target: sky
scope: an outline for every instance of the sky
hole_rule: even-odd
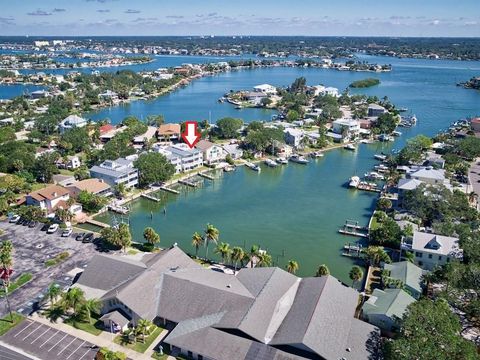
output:
[[[365,0],[243,0],[237,1],[221,0],[31,0],[0,0],[0,35],[50,35],[54,36],[133,35],[297,35],[324,36],[457,36],[480,37],[480,0],[385,0],[381,1]]]

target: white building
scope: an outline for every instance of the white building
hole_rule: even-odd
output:
[[[445,174],[445,169],[435,169],[432,167],[424,167],[420,168],[414,168],[406,172],[408,178],[418,180],[431,185],[448,185],[449,183],[448,179],[446,179]]]
[[[431,270],[438,266],[444,265],[452,260],[457,259],[461,260],[463,257],[463,251],[459,246],[459,238],[445,236],[417,231],[415,231],[410,243],[409,241],[402,243],[402,249],[413,252],[415,256],[415,264],[427,270]]]
[[[228,145],[223,145],[223,148],[226,153],[226,154],[230,155],[231,158],[235,160],[238,159],[242,158],[243,154],[243,150],[240,148],[238,144],[226,144]]]
[[[272,95],[276,94],[277,92],[277,88],[269,84],[262,84],[260,85],[254,86],[253,89],[256,92],[261,92],[265,94]]]
[[[334,133],[343,135],[345,130],[346,130],[346,137],[353,137],[357,135],[360,131],[360,124],[357,120],[348,118],[342,118],[334,121],[333,121],[332,125],[332,129]]]
[[[336,97],[338,97],[340,96],[339,91],[337,88],[333,87],[326,87],[322,85],[315,85],[317,86],[313,86],[315,96],[324,95],[328,95]]]
[[[166,147],[156,146],[153,150],[166,156],[170,163],[175,166],[176,173],[187,171],[197,168],[203,165],[203,153],[195,148],[191,149],[185,144],[181,143]]]
[[[68,206],[67,203],[70,198],[69,191],[63,187],[58,185],[50,185],[45,188],[32,192],[26,195],[25,201],[26,205],[37,206],[48,213],[53,213],[56,209],[61,207],[67,210]]]
[[[296,147],[300,146],[301,140],[302,140],[304,136],[304,132],[302,130],[293,128],[289,128],[284,131],[286,144]]]
[[[121,158],[114,160],[107,160],[98,166],[93,166],[90,170],[90,176],[93,178],[102,179],[112,187],[114,187],[119,184],[124,184],[125,188],[130,188],[138,184],[138,170],[133,165],[136,156],[131,156],[133,157]]]
[[[368,116],[371,117],[377,117],[387,112],[387,110],[382,106],[373,103],[368,106]]]
[[[211,142],[206,140],[201,140],[195,145],[196,149],[201,151],[203,155],[203,160],[204,164],[213,164],[225,160],[226,154],[222,147]]]
[[[76,115],[70,115],[59,123],[59,130],[61,134],[66,133],[64,132],[75,128],[79,128],[83,127],[87,125],[87,120],[83,118]]]

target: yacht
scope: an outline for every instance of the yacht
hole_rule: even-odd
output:
[[[227,165],[229,166],[225,166],[223,169],[224,172],[231,172],[235,170],[235,167],[231,165]]]
[[[361,251],[362,247],[362,245],[352,245],[354,244],[350,245],[351,244],[347,245],[344,245],[344,250],[351,251]]]
[[[387,159],[387,156],[384,154],[376,154],[375,153],[374,158],[378,160],[383,161]]]
[[[310,153],[310,155],[312,158],[316,158],[323,157],[324,155],[324,153],[319,151],[314,152]]]
[[[249,168],[254,171],[259,172],[261,171],[261,169],[258,165],[248,162],[244,164]]]
[[[264,162],[267,166],[272,167],[277,167],[279,164],[275,161],[271,159],[266,159]]]
[[[356,149],[356,148],[353,144],[349,143],[350,144],[346,144],[344,147],[344,149],[352,151],[355,151]]]
[[[296,154],[295,154],[290,157],[290,161],[301,164],[307,164],[309,161],[304,157],[300,155]]]
[[[280,157],[275,160],[278,164],[282,164],[283,165],[288,164],[288,160],[287,159],[283,157]]]
[[[369,180],[384,180],[384,176],[377,172],[373,171],[369,172],[364,174],[365,178]]]
[[[360,183],[360,178],[357,176],[352,176],[349,180],[349,187],[353,188],[357,188]]]
[[[403,134],[401,132],[397,131],[393,131],[392,134],[394,136],[400,136]]]

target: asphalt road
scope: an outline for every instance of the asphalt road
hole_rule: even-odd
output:
[[[32,360],[32,358],[30,357],[25,356],[2,345],[0,345],[0,360]]]

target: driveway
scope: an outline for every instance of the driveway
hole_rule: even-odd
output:
[[[41,224],[35,228],[4,222],[0,222],[0,228],[5,232],[0,236],[0,240],[11,240],[14,247],[14,267],[13,279],[23,273],[30,272],[33,276],[31,281],[11,294],[9,298],[12,309],[26,315],[37,309],[37,305],[44,297],[50,284],[54,281],[64,288],[72,284],[73,278],[66,274],[75,268],[84,268],[93,255],[98,253],[94,244],[89,243],[85,244],[75,240],[74,234],[66,239],[60,236],[60,232],[49,234],[40,230]],[[68,251],[70,255],[67,260],[55,266],[45,267],[45,261],[52,258],[64,251]],[[5,300],[0,297],[0,317],[6,316]]]

